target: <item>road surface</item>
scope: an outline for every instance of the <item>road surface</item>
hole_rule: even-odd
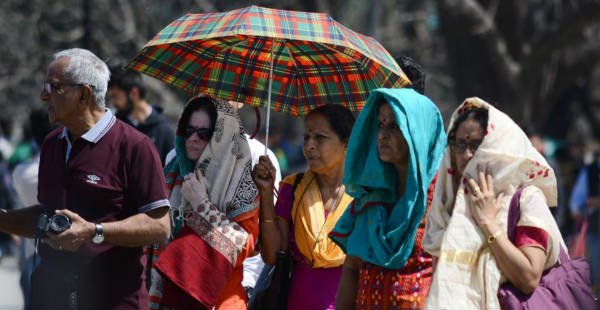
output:
[[[18,266],[18,260],[16,256],[6,256],[0,262],[0,309],[23,309],[23,298],[19,282],[20,274]]]

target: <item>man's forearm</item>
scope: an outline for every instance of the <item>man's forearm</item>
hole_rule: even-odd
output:
[[[104,242],[118,246],[129,247],[136,247],[148,245],[154,243],[165,243],[170,235],[170,220],[168,208],[161,208],[145,213],[137,214],[120,221],[103,223],[104,236],[105,238]]]
[[[38,205],[21,209],[13,210],[0,209],[0,230],[4,232],[24,237],[31,238],[35,237],[35,229],[36,223],[41,213],[41,207]]]

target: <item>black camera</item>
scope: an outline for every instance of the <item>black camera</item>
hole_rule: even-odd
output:
[[[65,215],[61,214],[56,214],[48,218],[48,214],[42,213],[38,219],[36,226],[36,238],[47,238],[49,233],[55,234],[59,234],[65,231],[70,228],[71,224],[70,218]]]

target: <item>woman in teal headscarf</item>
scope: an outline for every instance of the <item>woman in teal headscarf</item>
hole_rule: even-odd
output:
[[[440,112],[431,100],[411,89],[378,89],[373,91],[357,120],[348,145],[343,182],[347,191],[355,200],[340,219],[330,236],[347,254],[336,304],[337,309],[385,309],[422,308],[431,280],[431,256],[423,251],[421,244],[424,228],[426,208],[434,191],[430,187],[440,163],[446,143],[446,137]]]

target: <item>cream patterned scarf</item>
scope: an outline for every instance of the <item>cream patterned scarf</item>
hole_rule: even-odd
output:
[[[204,175],[208,192],[208,201],[199,204],[186,201],[181,194],[181,182],[175,181],[169,194],[169,198],[175,214],[183,215],[184,225],[189,226],[201,236],[206,236],[205,240],[235,264],[237,255],[242,249],[248,236],[243,229],[232,220],[241,216],[257,207],[256,199],[258,192],[251,178],[252,161],[251,154],[239,116],[228,103],[219,101],[216,106],[217,110],[217,117],[214,135],[194,167]],[[167,175],[167,180],[180,180],[184,176],[170,171]],[[182,148],[175,148],[178,152],[176,158],[187,155],[179,153]],[[217,230],[206,230],[211,226]]]
[[[191,248],[182,249],[176,234],[161,254],[175,248],[179,251],[186,251],[202,258],[201,260],[187,261],[181,256],[170,255],[168,261],[159,254],[155,261],[162,266],[161,272],[153,268],[150,288],[151,308],[157,309],[162,307],[164,278],[167,273],[171,275],[169,280],[175,283],[185,283],[185,279],[194,279],[195,275],[180,274],[178,266],[182,264],[196,265],[200,268],[216,268],[216,266],[223,266],[222,261],[226,259],[229,273],[235,265],[239,254],[244,250],[249,234],[235,221],[241,221],[252,215],[251,211],[258,207],[258,191],[251,177],[251,152],[237,114],[227,102],[217,102],[217,117],[214,133],[209,143],[194,167],[186,157],[184,143],[184,138],[177,132],[176,141],[176,156],[165,169],[173,222],[188,227],[203,241],[222,256],[212,253],[200,253]],[[205,198],[201,201],[191,202],[182,197],[181,188],[183,176],[191,169],[198,170],[202,173],[207,191]],[[180,287],[185,291],[202,302],[210,304],[216,300],[196,297],[207,295],[205,291],[186,287]],[[225,279],[218,279],[221,284],[225,284]]]
[[[428,215],[423,243],[423,247],[426,251],[439,258],[426,305],[426,309],[499,309],[497,293],[500,284],[505,281],[487,245],[486,238],[472,218],[469,205],[470,201],[465,192],[464,177],[458,188],[454,188],[452,180],[454,173],[451,164],[451,154],[449,146],[446,151],[440,168],[432,205]],[[554,173],[543,157],[534,149],[526,135],[508,116],[479,98],[469,98],[453,113],[449,129],[459,115],[472,108],[486,108],[489,113],[488,127],[482,143],[465,169],[464,175],[477,176],[477,166],[487,167],[494,177],[494,190],[498,193],[502,190],[505,194],[502,204],[502,208],[497,217],[497,221],[506,232],[509,203],[514,192],[521,186],[529,186],[521,196],[522,218],[518,225],[539,227],[548,232],[551,241],[548,249],[547,266],[551,266],[557,261],[559,246],[563,241],[554,221],[546,218],[544,214],[528,213],[526,204],[532,192],[542,192],[548,206],[556,206],[557,201],[556,182]],[[453,207],[452,217],[447,213]]]

